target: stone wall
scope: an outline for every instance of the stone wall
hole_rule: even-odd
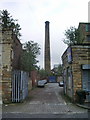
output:
[[[90,26],[90,23],[79,23],[78,29],[79,31],[79,39],[81,44],[82,42],[85,43],[90,43],[90,40],[88,40],[87,36],[90,36],[90,28],[87,26]],[[88,30],[88,28],[89,28],[89,29]]]
[[[3,103],[6,103],[11,102],[11,85],[12,71],[11,62],[11,58],[12,44],[13,40],[12,42],[12,30],[3,30],[2,35],[3,39],[2,40],[2,99]]]
[[[72,72],[72,66],[71,66],[71,63],[68,62],[68,54],[67,53],[68,47],[64,53],[62,57],[62,62],[63,62],[63,80],[64,80],[64,92],[65,92],[65,94],[67,94],[69,97],[73,97],[73,94],[72,91],[73,91],[73,87],[72,87],[73,85],[69,85],[73,83],[71,82],[72,81],[72,78],[69,77],[68,72],[70,70]],[[69,79],[71,79],[71,81]],[[71,83],[70,83],[71,82]]]
[[[75,94],[77,89],[81,89],[82,87],[82,72],[81,65],[84,64],[90,64],[90,51],[89,53],[90,49],[90,44],[86,45],[87,44],[81,44],[83,45],[78,45],[70,46],[72,51],[71,50],[72,56],[72,61],[70,64],[68,61],[68,57],[67,53],[68,47],[67,49],[64,53],[62,57],[63,65],[63,77],[65,82],[65,86],[66,85],[64,89],[66,90],[66,94],[74,99],[75,99]],[[71,79],[70,76],[68,74],[70,73],[71,75]],[[68,71],[69,69],[69,73]]]
[[[0,35],[1,36],[2,34],[2,40],[1,38],[0,41],[0,55],[1,53],[0,58],[0,72],[2,83],[2,87],[0,87],[2,90],[2,99],[3,103],[10,103],[11,101],[12,85],[11,87],[12,81],[12,73],[13,69],[19,69],[20,62],[19,61],[22,49],[22,46],[20,42],[16,36],[14,34],[13,36],[13,31],[9,29],[4,29]]]
[[[90,45],[83,45],[79,46],[72,46],[72,53],[73,57],[72,68],[73,75],[74,89],[74,93],[75,93],[77,89],[81,89],[82,87],[82,72],[81,65],[84,64],[90,64],[90,57],[89,52],[90,54],[89,50],[90,52]]]

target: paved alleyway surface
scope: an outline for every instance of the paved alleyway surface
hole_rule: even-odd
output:
[[[61,96],[62,91],[63,93],[63,88],[59,87],[58,84],[59,83],[49,83],[47,84],[46,84],[44,88],[36,88],[32,90],[29,94],[29,96],[27,100],[26,100],[22,103],[17,103],[7,104],[3,105],[3,112],[2,116],[6,118],[6,117],[9,118],[11,117],[16,118],[14,117],[23,118],[34,118],[32,117],[41,118],[51,118],[49,117],[58,118],[62,118],[67,117],[67,118],[71,117],[72,118],[77,118],[75,117],[80,118],[80,117],[82,118],[86,118],[88,117],[88,113],[87,110],[76,106],[71,103],[66,103],[64,99]]]

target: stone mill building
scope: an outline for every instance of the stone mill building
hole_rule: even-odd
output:
[[[70,45],[63,54],[62,56],[63,68],[63,74],[64,86],[64,90],[65,94],[66,94],[71,98],[74,100],[75,100],[76,92],[76,90],[81,89],[85,90],[86,91],[90,92],[90,23],[79,23],[79,27],[78,28],[80,36],[80,38],[79,38],[82,42],[82,44],[80,44]],[[86,101],[90,102],[90,95],[87,95],[86,97]]]

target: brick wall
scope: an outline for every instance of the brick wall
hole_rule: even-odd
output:
[[[22,45],[20,41],[16,36],[16,35],[11,36],[13,37],[13,41],[12,48],[13,46],[12,50],[13,48],[12,55],[12,65],[13,69],[20,69],[20,59],[22,51]]]
[[[28,85],[28,91],[30,92],[32,89],[32,81],[30,77],[29,76]]]
[[[32,86],[33,87],[37,86],[37,71],[31,71],[31,74]]]

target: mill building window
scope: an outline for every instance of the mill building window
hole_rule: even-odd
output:
[[[86,24],[86,32],[90,32],[90,24]]]

